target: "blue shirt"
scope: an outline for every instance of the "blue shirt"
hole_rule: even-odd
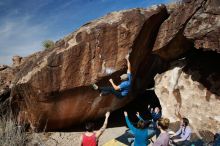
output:
[[[146,146],[147,144],[147,139],[151,138],[154,134],[154,131],[150,129],[146,128],[147,129],[139,129],[134,127],[131,123],[128,118],[128,116],[125,117],[126,121],[126,122],[129,128],[134,134],[135,139],[134,144],[134,146]]]
[[[130,89],[131,85],[132,76],[131,73],[126,74],[128,75],[128,80],[121,82],[119,86],[120,90],[122,96],[127,96]]]
[[[158,122],[156,121],[162,117],[162,116],[161,112],[158,113],[152,112],[151,115],[154,122]]]
[[[158,119],[160,119],[162,116],[161,112],[157,113],[153,112],[151,114],[153,122],[155,122],[156,123]],[[141,120],[146,121],[140,116],[138,116],[139,120]]]
[[[153,123],[153,127],[156,128],[157,128],[157,123],[156,125],[157,120],[161,118],[162,116],[161,112],[157,113],[153,112],[151,114]],[[140,120],[147,121],[145,120],[140,116],[138,116],[138,119]]]

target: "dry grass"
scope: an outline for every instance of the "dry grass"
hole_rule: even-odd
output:
[[[27,144],[28,140],[28,135],[27,135],[23,126],[19,126],[16,124],[16,120],[14,120],[10,109],[9,102],[10,101],[7,101],[3,103],[0,103],[0,145],[3,146],[24,146]]]
[[[13,120],[5,118],[3,118],[2,120],[1,118],[0,125],[0,145],[3,146],[9,146],[26,145],[27,141],[28,141],[28,137],[24,131],[24,128],[22,127],[17,126],[15,122]]]
[[[12,112],[9,99],[8,101],[7,99],[4,103],[0,103],[0,146],[41,146],[45,146],[45,145],[42,138],[37,135],[39,134],[32,131],[30,132],[27,132],[27,128],[25,127],[28,125],[19,125],[18,126],[17,121],[12,114]]]

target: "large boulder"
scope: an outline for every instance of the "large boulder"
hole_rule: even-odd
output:
[[[189,50],[192,46],[191,42],[184,37],[183,32],[184,29],[189,20],[198,10],[202,5],[204,2],[204,0],[192,0],[191,2],[187,3],[178,4],[174,10],[166,21],[164,21],[159,30],[159,32],[157,38],[155,42],[153,51],[160,55],[163,59],[170,60],[175,59],[181,55]]]
[[[195,131],[210,131],[214,133],[218,132],[220,128],[220,108],[218,108],[220,104],[220,72],[218,67],[220,66],[220,55],[216,53],[210,52],[197,52],[189,58],[188,57],[184,60],[175,61],[172,65],[170,69],[163,73],[155,76],[155,92],[159,99],[163,110],[163,115],[170,118],[171,121],[174,122],[182,117],[187,117],[190,121],[191,125]]]
[[[126,69],[124,57],[129,53],[132,66],[133,82],[137,84],[137,78],[139,78],[138,84],[147,86],[147,78],[139,73],[142,66],[147,65],[144,61],[147,62],[153,47],[153,43],[156,37],[160,25],[168,16],[165,5],[161,5],[152,7],[148,9],[134,9],[111,13],[100,19],[87,23],[79,29],[63,39],[56,42],[54,48],[43,51],[26,58],[22,65],[16,79],[16,84],[12,91],[14,111],[19,111],[18,115],[22,115],[26,117],[32,126],[40,129],[45,128],[48,130],[64,128],[68,128],[72,125],[91,119],[97,118],[104,115],[107,110],[115,110],[125,105],[133,99],[137,93],[136,85],[133,88],[131,94],[123,99],[118,99],[111,95],[103,97],[100,97],[98,92],[93,90],[90,86],[93,82],[101,86],[110,86],[108,79],[112,78],[117,82],[119,81],[118,76]]]
[[[155,42],[153,51],[160,55],[164,59],[168,60],[172,60],[177,58],[185,53],[194,47],[199,49],[212,50],[219,52],[220,48],[219,34],[220,30],[220,22],[219,24],[220,15],[219,8],[220,4],[219,0],[192,0],[174,5],[176,7],[171,9],[172,11],[168,19],[161,25],[157,38]]]
[[[159,32],[154,45],[153,52],[168,61],[180,60],[171,65],[170,69],[163,73],[159,74],[155,77],[155,91],[160,101],[163,111],[164,116],[169,117],[173,122],[184,116],[190,119],[191,124],[195,130],[208,130],[215,133],[220,127],[220,119],[219,115],[220,109],[218,108],[220,101],[220,81],[219,62],[220,42],[219,38],[220,32],[220,0],[189,0],[178,4],[169,6],[170,17],[165,21],[164,21],[159,30]],[[199,52],[194,50],[199,49]]]
[[[220,1],[218,0],[208,0],[203,6],[203,7],[198,10],[189,21],[186,26],[184,30],[184,37],[185,35],[187,39],[193,40],[195,48],[199,49],[216,51],[216,52],[220,53],[220,39],[219,41],[220,35]]]

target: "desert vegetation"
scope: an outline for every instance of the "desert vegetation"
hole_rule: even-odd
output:
[[[29,139],[28,137],[29,137],[25,131],[24,127],[19,125],[17,125],[16,120],[13,118],[12,113],[10,107],[9,101],[7,99],[4,103],[0,103],[0,145],[3,146],[11,146],[26,145]]]
[[[49,49],[54,47],[55,43],[51,40],[46,40],[42,42],[42,47],[43,45],[44,49]]]

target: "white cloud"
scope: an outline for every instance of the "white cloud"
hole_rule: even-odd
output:
[[[70,1],[64,2],[59,8],[59,9],[63,9],[73,4],[74,0],[72,0]]]
[[[8,64],[8,65],[12,63],[11,59],[13,55],[25,56],[29,55],[37,51],[41,50],[41,42],[46,39],[50,39],[55,40],[55,38],[59,38],[59,37],[53,34],[52,30],[48,27],[53,25],[52,19],[43,19],[43,20],[39,22],[33,21],[38,18],[38,13],[48,5],[54,1],[52,0],[45,0],[31,1],[27,1],[24,3],[19,7],[13,7],[8,5],[14,4],[13,3],[13,1],[8,0],[6,1],[0,0],[0,8],[10,8],[5,15],[0,18],[0,64]],[[66,3],[67,7],[68,3]],[[26,12],[28,9],[28,13]]]
[[[9,64],[10,61],[11,63],[11,57],[15,55],[26,56],[41,49],[41,42],[46,39],[48,39],[48,33],[49,35],[47,28],[43,23],[41,24],[34,24],[36,25],[31,24],[31,18],[33,18],[29,15],[28,15],[14,19],[5,18],[4,23],[0,25],[0,64]]]

